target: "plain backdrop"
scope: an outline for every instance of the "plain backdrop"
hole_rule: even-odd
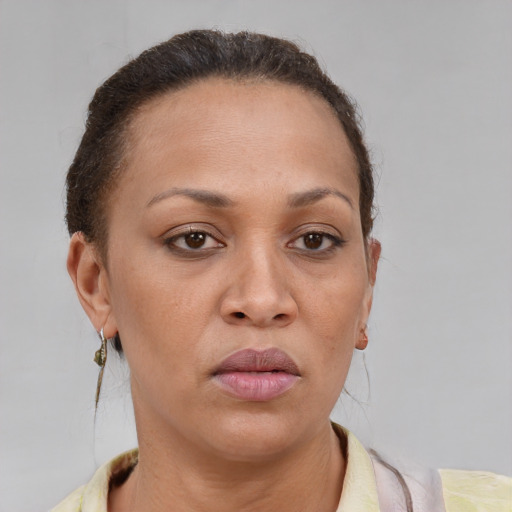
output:
[[[316,55],[335,80],[357,98],[364,116],[367,137],[377,172],[379,215],[375,234],[384,244],[366,358],[367,380],[363,357],[357,352],[347,387],[352,397],[343,394],[332,416],[353,430],[365,443],[431,466],[512,472],[512,237],[511,2],[502,0],[340,0],[336,1],[262,0],[189,1],[151,0],[0,0],[0,230],[0,324],[0,512],[46,510],[87,480],[100,462],[136,444],[125,365],[111,356],[96,423],[94,419],[94,395],[98,369],[91,359],[99,343],[75,296],[64,266],[68,240],[63,219],[64,176],[81,136],[87,105],[96,87],[129,58],[180,31],[195,28],[250,29],[291,38]]]

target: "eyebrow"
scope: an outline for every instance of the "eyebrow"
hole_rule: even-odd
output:
[[[345,201],[353,210],[354,207],[350,198],[335,188],[315,188],[307,191],[294,194],[289,197],[288,203],[291,208],[298,208],[310,205],[311,204],[317,202],[326,197],[333,196],[337,197]]]
[[[222,194],[214,192],[196,189],[184,188],[178,188],[174,187],[156,195],[145,206],[150,207],[157,203],[169,198],[176,196],[184,196],[214,208],[224,208],[235,205],[234,201]],[[330,196],[338,197],[346,202],[352,209],[354,208],[350,198],[335,188],[315,188],[310,190],[293,194],[288,197],[288,205],[292,208],[298,208],[307,206]]]
[[[172,188],[156,195],[148,202],[146,206],[149,207],[165,199],[175,196],[183,196],[188,197],[196,201],[207,205],[208,206],[216,208],[223,208],[234,205],[234,202],[223,194],[221,194],[203,190],[184,188]]]

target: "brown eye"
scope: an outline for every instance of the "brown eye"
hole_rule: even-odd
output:
[[[193,249],[196,249],[201,247],[205,244],[206,240],[206,234],[202,232],[193,232],[184,236],[184,240],[187,246]]]
[[[226,246],[212,235],[205,231],[192,229],[186,232],[164,239],[164,244],[171,250],[181,251],[181,253],[199,254],[209,250],[225,247]]]
[[[322,245],[324,236],[322,234],[316,233],[309,233],[303,237],[305,247],[312,250],[319,249]]]
[[[317,256],[326,256],[334,252],[338,248],[340,248],[344,245],[345,241],[340,237],[327,232],[319,231],[311,231],[306,233],[305,233],[290,242],[287,246],[291,248],[294,248],[304,253]]]

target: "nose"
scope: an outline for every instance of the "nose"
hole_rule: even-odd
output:
[[[231,324],[261,327],[283,327],[290,324],[296,319],[298,312],[298,306],[292,294],[290,278],[287,274],[280,259],[282,255],[273,255],[271,250],[265,250],[261,247],[249,255],[241,255],[239,259],[234,266],[229,279],[228,286],[221,303],[221,315],[226,322]]]

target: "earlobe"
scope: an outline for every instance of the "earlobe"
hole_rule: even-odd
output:
[[[77,232],[71,237],[67,261],[68,272],[74,284],[77,295],[82,306],[98,333],[103,327],[106,337],[113,337],[117,331],[111,307],[107,273],[95,247],[85,240],[83,233]]]
[[[363,328],[361,328],[359,338],[356,344],[356,348],[359,350],[365,350],[367,346],[369,341],[368,338],[367,328],[366,326]]]

